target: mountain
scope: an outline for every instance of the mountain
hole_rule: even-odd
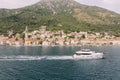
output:
[[[47,29],[50,30],[59,30],[63,29],[65,32],[80,31],[86,31],[91,32],[95,31],[100,32],[105,32],[103,31],[112,32],[118,34],[120,31],[120,26],[119,28],[120,20],[120,14],[110,11],[109,10],[94,6],[89,6],[81,4],[73,0],[40,0],[39,2],[33,5],[22,8],[16,9],[0,9],[0,33],[6,33],[8,29],[9,30],[13,30],[20,33],[25,29],[25,26],[28,26],[30,31],[37,29],[42,25],[48,26],[47,27]]]

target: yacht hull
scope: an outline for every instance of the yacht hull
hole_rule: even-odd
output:
[[[87,55],[80,55],[74,54],[73,57],[75,59],[102,59],[103,57],[103,53],[93,53],[95,54]]]

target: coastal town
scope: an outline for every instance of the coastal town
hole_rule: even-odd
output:
[[[8,36],[0,35],[0,45],[18,46],[71,46],[88,45],[120,45],[120,38],[118,37],[116,37],[105,32],[104,34],[102,33],[97,33],[99,32],[94,33],[82,32],[83,31],[79,32],[73,32],[66,34],[63,30],[55,31],[48,31],[46,28],[46,26],[42,26],[37,30],[35,30],[31,32],[28,31],[28,29],[27,25],[24,31],[23,30],[24,36],[22,39],[19,33],[17,33],[13,35],[13,31],[9,31],[8,34]]]

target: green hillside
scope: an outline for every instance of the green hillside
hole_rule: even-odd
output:
[[[37,29],[42,25],[46,25],[48,30],[59,30],[63,29],[65,32],[80,31],[86,31],[91,32],[95,31],[99,32],[103,32],[105,31],[110,32],[114,34],[119,35],[120,29],[119,25],[120,23],[120,15],[111,11],[109,11],[105,9],[94,6],[91,6],[83,5],[73,0],[40,0],[39,2],[33,5],[18,9],[14,9],[10,10],[6,9],[1,9],[0,12],[0,33],[5,33],[9,30],[13,30],[20,33],[25,29],[25,26],[28,26],[30,31]]]

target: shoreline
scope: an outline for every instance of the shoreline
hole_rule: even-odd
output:
[[[6,46],[19,47],[71,47],[74,46],[72,47],[79,46],[77,47],[86,46],[94,46],[98,47],[103,46],[120,46],[120,45],[113,45],[109,44],[103,45],[93,45],[95,44],[91,45],[86,45],[88,44],[84,45],[45,45],[47,46],[43,45],[45,46],[39,45],[19,45],[21,46],[15,45],[0,45],[1,46]]]

